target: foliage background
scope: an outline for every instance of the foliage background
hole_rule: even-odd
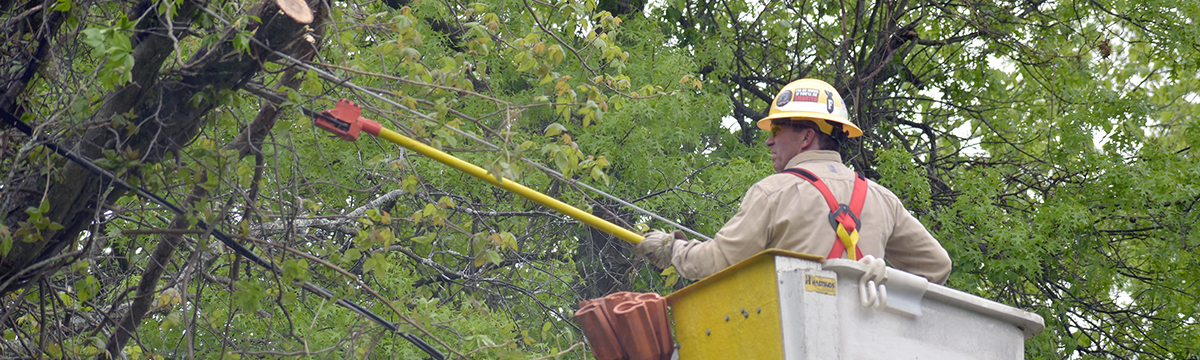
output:
[[[598,0],[308,2],[316,21],[304,27],[279,12],[274,2],[181,0],[7,0],[0,2],[4,46],[0,106],[36,127],[35,138],[8,128],[0,135],[0,212],[0,291],[3,357],[239,358],[244,357],[422,357],[423,353],[396,334],[293,285],[296,280],[318,283],[459,358],[588,358],[588,349],[570,316],[578,301],[620,290],[670,292],[688,283],[650,269],[623,242],[391,144],[366,136],[351,144],[314,129],[300,108],[327,109],[344,96],[364,106],[364,116],[633,230],[665,226],[571,182],[582,181],[709,235],[734,213],[745,188],[771,171],[754,124],[780,87],[795,78],[818,77],[837,86],[865,133],[843,151],[849,164],[894,190],[949,250],[956,267],[948,286],[1041,314],[1048,329],[1025,344],[1028,358],[1196,358],[1200,353],[1197,321],[1200,171],[1196,156],[1200,78],[1200,5],[1194,2],[1142,1],[668,1]],[[180,217],[37,146],[55,142],[189,210]],[[257,267],[211,238],[200,221],[228,233],[285,270],[276,275]],[[540,170],[525,161],[544,164],[573,181]]]

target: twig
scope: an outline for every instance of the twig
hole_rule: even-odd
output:
[[[568,353],[574,351],[574,349],[585,344],[582,342],[577,342],[570,347],[554,355],[546,356],[529,360],[542,360],[559,357]]]

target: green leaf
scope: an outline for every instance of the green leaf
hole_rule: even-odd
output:
[[[499,235],[500,239],[501,249],[506,248],[512,249],[514,251],[518,251],[517,247],[518,245],[514,235],[508,232],[501,232]]]
[[[433,242],[436,238],[436,233],[429,232],[423,235],[413,237],[410,239],[421,244],[429,244]]]
[[[244,311],[252,313],[257,312],[261,307],[263,300],[266,296],[266,292],[261,284],[255,281],[245,280],[234,282],[237,289],[232,295],[236,305]]]
[[[182,296],[179,291],[175,288],[165,288],[162,292],[157,299],[156,304],[157,307],[172,307],[181,303],[182,303]]]
[[[249,51],[249,45],[250,39],[253,35],[249,32],[243,31],[234,36],[232,42],[234,49],[240,52],[244,53]]]
[[[45,353],[49,355],[53,358],[62,358],[63,356],[62,347],[57,343],[50,343],[45,346]]]
[[[79,302],[84,302],[91,299],[96,295],[97,295],[100,289],[100,285],[93,275],[89,275],[75,282],[74,286],[76,291]]]
[[[521,63],[517,70],[519,72],[526,72],[532,70],[538,66],[537,60],[532,57],[526,57]]]
[[[489,261],[496,265],[500,265],[503,260],[503,258],[500,253],[493,250],[488,250],[484,252],[487,256]]]
[[[554,122],[546,127],[544,136],[549,137],[555,136],[561,134],[566,131],[566,128],[558,122]]]
[[[415,192],[418,184],[418,180],[416,176],[408,176],[404,178],[401,184],[401,188],[406,192],[410,193]]]
[[[565,52],[561,46],[556,44],[548,47],[548,55],[555,65],[560,65],[565,58]]]
[[[560,172],[569,177],[573,170],[571,166],[570,167],[570,162],[566,153],[561,151],[559,151],[554,154],[553,159],[554,162]]]
[[[308,280],[309,276],[307,267],[303,264],[302,260],[289,260],[282,263],[284,281],[290,283],[297,281],[304,281]]]
[[[13,245],[13,235],[8,227],[4,224],[0,224],[0,257],[7,256],[11,250]]]
[[[54,11],[65,12],[69,12],[73,5],[73,0],[57,0],[55,5],[53,9]]]
[[[181,314],[178,312],[172,312],[167,315],[163,321],[159,326],[160,330],[168,330],[173,329],[177,326],[181,324]]]
[[[344,263],[349,263],[353,262],[357,260],[361,257],[361,251],[355,248],[347,249],[343,254],[342,257]]]
[[[105,36],[103,30],[99,28],[89,27],[80,32],[84,35],[83,41],[87,44],[98,50],[103,51],[105,40]]]
[[[386,250],[390,247],[395,238],[391,228],[383,228],[375,233],[376,237],[376,241],[380,247]]]
[[[42,211],[37,208],[33,207],[27,207],[25,212],[29,217],[29,221],[36,221],[42,219]]]
[[[665,287],[669,288],[674,286],[679,280],[679,276],[674,266],[670,266],[662,271],[661,275],[665,276],[664,283]]]
[[[389,263],[384,253],[378,252],[369,257],[364,261],[363,270],[365,272],[370,272],[374,271],[376,276],[386,276],[389,264]]]
[[[600,171],[600,167],[592,167],[590,173],[593,180],[600,181],[604,182],[606,186],[610,184],[607,176],[604,172]]]

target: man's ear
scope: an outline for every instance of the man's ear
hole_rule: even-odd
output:
[[[812,142],[816,141],[816,130],[809,128],[805,128],[801,130],[802,137],[800,149],[807,149],[812,143]]]

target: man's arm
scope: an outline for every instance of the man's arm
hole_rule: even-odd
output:
[[[900,202],[896,199],[895,213],[896,223],[885,249],[885,260],[894,267],[901,270],[925,277],[931,282],[942,284],[946,281],[951,270],[952,263],[946,251],[921,223],[906,210]],[[889,194],[895,199],[894,194]]]
[[[675,241],[673,245],[672,262],[680,276],[695,280],[702,279],[764,250],[768,240],[767,227],[773,208],[761,187],[755,185],[748,190],[740,205],[738,213],[725,224],[712,241],[704,242],[696,240],[682,241]]]

